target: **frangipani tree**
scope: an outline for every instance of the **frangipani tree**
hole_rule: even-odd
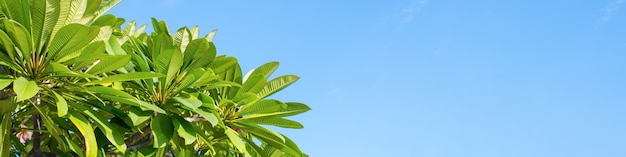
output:
[[[300,123],[282,118],[309,111],[308,106],[300,103],[284,102],[266,98],[296,81],[298,77],[294,75],[287,75],[268,80],[270,76],[278,66],[278,62],[271,62],[253,70],[244,77],[235,57],[217,56],[215,46],[212,42],[215,31],[199,38],[199,28],[182,28],[171,34],[164,21],[153,20],[154,33],[148,34],[143,32],[144,26],[137,28],[133,21],[121,30],[124,19],[102,14],[120,1],[114,0],[0,0],[0,99],[0,143],[0,156],[42,156],[49,155],[72,156],[243,156],[305,156],[293,141],[283,135],[262,126],[269,125],[290,128],[303,128]]]

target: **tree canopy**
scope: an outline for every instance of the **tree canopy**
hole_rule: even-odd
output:
[[[296,102],[285,102],[269,97],[299,80],[297,75],[271,76],[278,67],[278,62],[269,62],[258,67],[244,75],[236,58],[223,55],[218,56],[213,40],[216,31],[201,35],[198,27],[184,27],[171,32],[165,21],[152,19],[153,32],[144,32],[146,25],[139,26],[134,22],[105,13],[121,0],[0,0],[0,128],[0,156],[189,156],[248,156],[273,157],[278,156],[297,157],[306,156],[291,139],[265,126],[302,129],[301,123],[284,118],[311,110],[307,105]]]

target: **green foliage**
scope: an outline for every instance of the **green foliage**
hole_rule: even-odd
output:
[[[244,76],[236,58],[228,56],[216,56],[217,50],[213,42],[216,30],[202,37],[198,27],[182,27],[171,33],[165,21],[152,20],[153,33],[144,33],[145,25],[138,27],[134,21],[121,28],[125,20],[112,15],[103,15],[107,10],[117,4],[120,0],[0,0],[0,119],[0,156],[22,156],[53,153],[62,156],[85,156],[89,157],[114,155],[129,156],[198,156],[306,156],[293,141],[281,134],[265,127],[303,128],[302,124],[285,118],[311,110],[308,106],[301,103],[281,101],[267,98],[297,81],[299,77],[295,75],[287,75],[271,78],[272,73],[278,68],[278,62],[270,62],[252,70]],[[31,131],[34,135],[28,136]]]

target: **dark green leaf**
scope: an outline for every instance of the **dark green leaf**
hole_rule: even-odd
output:
[[[153,117],[152,121],[150,125],[154,136],[154,143],[153,147],[156,148],[161,148],[165,147],[172,137],[173,135],[174,127],[173,125],[170,117],[166,115],[162,114],[158,114],[157,116]]]

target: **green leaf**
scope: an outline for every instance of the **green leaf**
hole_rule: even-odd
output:
[[[245,145],[245,144],[235,131],[230,128],[227,128],[227,130],[225,132],[228,137],[232,143],[238,150],[242,152],[247,153],[247,151]]]
[[[179,49],[166,49],[157,56],[155,63],[155,71],[158,73],[166,74],[166,78],[165,82],[166,86],[170,84],[172,81],[177,75],[179,69],[181,68],[183,60],[182,59],[182,54]]]
[[[45,116],[48,115],[47,113],[42,111],[38,106],[39,105],[31,105],[36,109],[39,114],[43,122],[44,126],[46,126],[46,129],[55,140],[60,143],[63,143],[63,140],[60,138],[66,136],[59,127],[58,125],[62,126],[67,125],[65,126],[70,126],[65,122],[56,122],[51,119],[53,117]],[[60,149],[65,151],[66,150],[68,149],[66,145],[58,145]]]
[[[85,117],[78,113],[74,111],[69,111],[69,117],[70,121],[74,124],[81,133],[83,136],[85,143],[85,156],[88,157],[97,157],[98,155],[98,148],[95,135],[94,130],[89,123],[89,121]]]
[[[260,100],[275,93],[285,88],[295,82],[299,79],[299,77],[295,75],[284,75],[271,80],[266,85],[257,95],[258,95]]]
[[[32,25],[31,26],[31,32],[33,39],[34,47],[41,48],[45,46],[51,36],[51,33],[59,17],[59,13],[60,5],[59,1],[52,1],[48,0],[44,1],[40,0],[41,1],[32,1],[30,9]],[[39,49],[35,49],[35,51],[42,51]]]
[[[265,113],[257,114],[251,114],[245,117],[248,118],[267,117],[275,116],[279,116],[283,117],[296,115],[310,110],[310,108],[306,105],[301,103],[293,102],[289,102],[285,104],[287,104],[287,108],[281,110],[276,112]]]
[[[68,77],[72,77],[91,78],[96,78],[96,76],[84,73],[79,72],[75,72],[68,69],[67,66],[59,63],[51,63],[47,66],[46,66],[43,72],[43,74],[54,74],[55,76]]]
[[[132,122],[134,126],[138,126],[139,125],[151,118],[152,112],[148,111],[143,111],[137,107],[130,107],[128,114],[128,115]]]
[[[214,59],[208,66],[209,69],[212,69],[215,74],[219,74],[224,72],[228,69],[237,64],[237,59],[233,57],[218,57]]]
[[[62,117],[66,115],[68,111],[68,105],[66,101],[61,95],[57,93],[52,90],[50,90],[54,95],[55,97],[57,109],[57,115],[60,117]]]
[[[250,92],[256,94],[260,92],[265,86],[267,82],[267,78],[266,75],[258,74],[251,76],[245,80],[242,86],[242,89],[237,92],[241,93]]]
[[[11,114],[2,113],[0,116],[2,116],[2,118],[0,122],[0,142],[1,146],[0,147],[0,156],[8,156],[11,151],[11,125],[12,122],[11,118]],[[3,105],[5,104],[0,104]]]
[[[277,112],[283,109],[287,109],[287,104],[284,103],[280,101],[272,99],[265,99],[267,100],[262,100],[255,103],[246,105],[241,108],[237,114],[239,116],[252,113],[257,114],[268,113]]]
[[[92,109],[77,103],[73,103],[73,107],[74,107],[79,111],[91,118],[95,123],[103,132],[107,139],[121,152],[125,152],[126,150],[126,145],[124,142],[124,138],[123,140],[122,135],[118,130],[114,129],[110,122],[104,117],[103,116]]]
[[[10,79],[0,79],[0,89],[3,89],[10,85],[14,80]]]
[[[237,123],[241,128],[239,129],[242,129],[251,134],[255,137],[264,142],[269,144],[271,146],[281,150],[288,154],[296,156],[296,157],[300,157],[303,153],[298,148],[293,145],[289,144],[288,139],[281,134],[274,132],[270,130],[257,125],[251,125],[239,123]]]
[[[84,157],[84,152],[81,147],[77,145],[77,144],[67,137],[64,136],[63,138],[66,144],[67,143],[69,145],[69,149],[76,153],[80,157]]]
[[[81,49],[85,47],[92,41],[96,38],[100,31],[100,27],[94,26],[90,27],[80,24],[68,24],[70,25],[63,26],[56,34],[51,42],[48,50],[48,54],[46,57],[46,61],[49,61],[53,59],[57,59],[65,57],[65,56]]]
[[[249,76],[259,75],[263,75],[267,77],[271,76],[272,73],[278,68],[279,64],[278,62],[270,62],[262,65],[257,68],[250,71],[244,78],[244,82],[246,81]]]
[[[200,115],[206,119],[213,127],[219,124],[220,124],[221,121],[218,114],[214,111],[206,109],[202,107],[196,109],[195,110],[191,109],[186,109],[192,111]]]
[[[17,22],[12,20],[6,19],[2,20],[4,28],[9,37],[13,40],[13,44],[20,50],[21,54],[20,54],[24,61],[28,61],[30,59],[31,55],[31,42],[30,37],[31,37],[28,31],[24,26]]]
[[[177,116],[173,116],[172,119],[173,124],[179,136],[183,138],[185,142],[184,142],[186,146],[195,142],[197,138],[196,137],[196,133],[192,125],[187,121],[181,117]]]
[[[173,97],[174,100],[192,109],[193,110],[197,109],[198,107],[202,106],[202,101],[198,100],[194,100],[178,97]]]
[[[14,112],[17,106],[17,103],[15,102],[13,97],[11,97],[6,99],[0,100],[0,114],[2,114]]]
[[[14,81],[13,84],[13,89],[16,94],[16,102],[21,102],[21,101],[29,99],[35,96],[39,91],[39,87],[38,87],[36,82],[34,81],[30,81],[23,77],[20,77]]]
[[[118,55],[114,56],[109,56],[101,58],[97,61],[95,62],[93,66],[89,68],[86,72],[90,74],[96,74],[113,71],[123,67],[129,63],[131,58],[131,57],[127,55]]]
[[[268,117],[248,118],[242,118],[243,120],[239,121],[245,123],[260,124],[269,125],[287,128],[292,128],[299,129],[303,128],[303,125],[298,122],[282,118],[282,117],[275,116],[273,117]]]
[[[164,77],[166,75],[149,72],[131,72],[133,73],[119,74],[118,74],[102,78],[101,80],[98,80],[87,83],[87,85],[94,84],[98,84],[115,82],[128,81],[135,80],[148,79],[160,77]]]
[[[154,136],[154,143],[153,147],[156,148],[161,148],[165,147],[172,137],[173,135],[174,127],[171,120],[169,116],[162,114],[158,114],[157,116],[153,117],[153,118],[150,125]]]

